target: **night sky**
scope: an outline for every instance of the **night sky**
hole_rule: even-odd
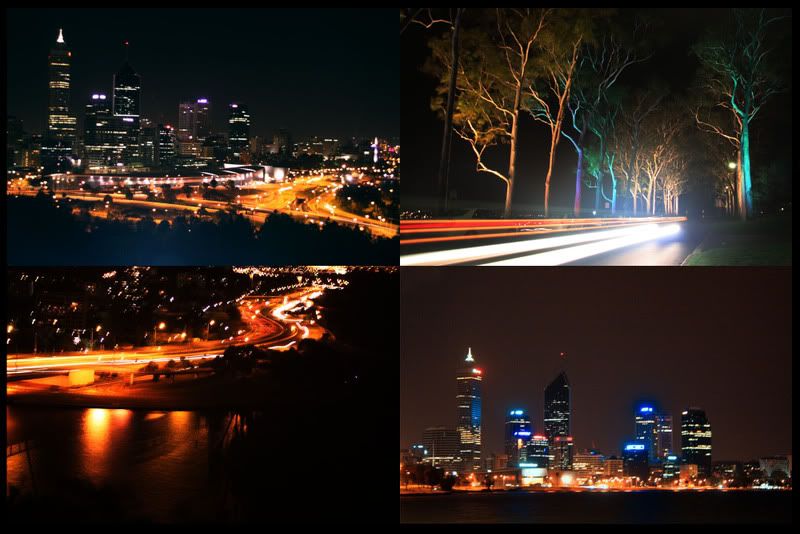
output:
[[[528,409],[536,431],[543,431],[543,388],[564,368],[572,385],[572,430],[578,451],[595,446],[606,454],[619,455],[622,442],[634,436],[634,407],[645,400],[673,415],[675,446],[679,450],[680,411],[690,406],[704,407],[712,427],[713,460],[745,460],[792,452],[791,269],[561,268],[403,268],[401,278],[400,448],[420,441],[425,427],[440,425],[456,426],[456,372],[470,345],[477,365],[483,370],[483,452],[503,452],[504,413],[511,408]]]
[[[431,108],[431,98],[435,93],[436,80],[421,69],[430,53],[427,40],[445,27],[441,24],[428,30],[417,24],[411,24],[401,36],[402,129],[405,178],[403,193],[405,209],[420,207],[435,195],[441,145],[443,121]],[[671,95],[683,98],[690,94],[698,64],[690,49],[716,21],[721,20],[727,9],[619,9],[617,17],[623,27],[631,27],[635,15],[642,13],[651,20],[650,38],[653,55],[648,61],[628,67],[619,78],[617,86],[646,87],[651,83],[668,87]],[[753,125],[753,165],[766,164],[779,158],[789,166],[792,159],[792,134],[791,111],[791,17],[775,24],[774,28],[789,29],[787,42],[784,32],[775,49],[778,64],[789,69],[789,91],[774,96],[762,109]],[[525,207],[542,204],[550,138],[549,128],[523,113],[520,123],[520,150],[518,154],[514,204]],[[502,208],[505,192],[504,183],[489,174],[476,172],[474,155],[466,142],[453,134],[449,186],[457,199],[469,201],[471,206]],[[569,141],[562,138],[558,148],[551,186],[551,207],[571,207],[574,197],[576,153]],[[681,203],[691,210],[706,208],[711,200],[703,189],[688,190]],[[509,145],[487,149],[486,155],[489,166],[507,170]],[[583,189],[583,207],[593,206],[594,190]]]
[[[72,56],[71,113],[77,113],[80,126],[90,93],[101,91],[111,94],[112,77],[124,61],[123,41],[130,41],[130,63],[142,79],[141,114],[157,122],[176,123],[179,101],[207,96],[211,101],[214,126],[227,128],[226,106],[235,100],[250,105],[251,134],[270,137],[280,128],[288,128],[295,139],[318,136],[395,136],[399,134],[399,94],[397,10],[342,9],[274,10],[184,8],[180,9],[15,9],[7,11],[7,113],[21,118],[27,132],[42,132],[47,122],[47,57],[61,27]]]

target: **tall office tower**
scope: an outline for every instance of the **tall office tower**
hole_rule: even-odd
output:
[[[570,409],[571,401],[570,386],[565,372],[561,372],[545,389],[544,396],[544,420],[545,434],[550,444],[550,455],[554,461],[552,467],[557,469],[568,470],[572,468],[572,458],[573,442],[570,433]]]
[[[175,132],[171,125],[158,124],[158,140],[156,156],[156,164],[163,168],[168,168],[174,165],[177,151],[177,142]]]
[[[194,136],[195,120],[195,106],[193,102],[189,101],[179,103],[178,122],[176,137],[179,142],[184,142],[192,140]]]
[[[156,158],[157,152],[157,146],[159,139],[158,128],[148,119],[142,117],[140,124],[140,135],[139,139],[140,151],[142,158],[142,163],[148,168],[157,166]]]
[[[655,419],[656,443],[656,458],[663,461],[668,455],[673,454],[673,423],[671,414],[656,414]]]
[[[532,425],[530,419],[525,411],[520,409],[513,409],[507,414],[505,424],[505,453],[508,457],[508,467],[518,467],[521,458],[524,459],[527,455],[526,447],[532,436]]]
[[[141,88],[140,77],[133,69],[126,59],[119,71],[113,77],[113,111],[114,117],[122,134],[120,144],[124,145],[123,161],[126,166],[136,166],[141,165],[141,155],[139,149],[140,112],[140,96]]]
[[[48,125],[46,138],[42,148],[42,155],[49,168],[60,168],[66,165],[67,158],[71,155],[75,141],[76,127],[76,117],[69,114],[71,52],[67,49],[61,28],[56,43],[48,56],[49,80]]]
[[[655,414],[653,406],[648,404],[640,406],[636,412],[635,419],[635,439],[643,443],[648,454],[649,459],[652,463],[657,456],[656,445],[657,434]]]
[[[698,474],[707,477],[711,475],[712,450],[711,442],[712,436],[711,427],[704,410],[697,408],[690,408],[682,412],[681,425],[681,455],[683,464],[694,464],[698,466]]]
[[[423,458],[423,462],[430,463],[435,467],[440,467],[448,471],[454,470],[455,471],[462,469],[463,463],[460,453],[461,446],[460,439],[460,434],[458,430],[442,426],[427,428],[423,434],[422,444],[428,455]]]
[[[250,116],[246,105],[238,103],[232,103],[229,107],[228,130],[229,128],[229,144],[234,161],[241,161],[242,154],[246,153],[249,147]]]
[[[95,169],[107,166],[113,166],[122,161],[122,153],[124,146],[116,143],[124,132],[117,130],[111,108],[111,102],[107,95],[102,93],[94,93],[86,106],[84,122],[84,142],[86,153],[87,165],[89,169]]]
[[[210,137],[212,132],[211,115],[211,105],[208,98],[198,98],[195,104],[195,114],[194,137],[201,142]]]
[[[457,428],[461,437],[461,453],[466,471],[480,469],[481,453],[481,391],[482,371],[476,367],[470,348],[466,357],[457,374]]]

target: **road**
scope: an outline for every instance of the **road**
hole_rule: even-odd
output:
[[[342,186],[332,174],[306,177],[299,177],[290,183],[270,183],[254,181],[242,186],[241,190],[248,192],[237,196],[238,206],[242,215],[257,223],[263,223],[269,214],[275,211],[289,215],[299,220],[323,225],[329,220],[367,232],[377,237],[394,238],[399,234],[399,226],[387,220],[349,212],[336,207],[335,193]],[[114,203],[137,207],[154,212],[185,211],[196,213],[203,206],[209,212],[228,209],[228,202],[203,199],[195,188],[191,195],[184,195],[180,189],[182,185],[176,185],[176,198],[174,202],[147,200],[144,194],[138,194],[128,200],[123,194],[104,191],[94,193],[60,188],[56,193],[57,199],[64,195],[72,199],[102,202],[105,196],[110,195]],[[39,190],[17,188],[13,194],[35,196]],[[305,199],[301,205],[295,202],[297,198]]]
[[[704,233],[700,225],[687,223],[684,217],[637,219],[626,218],[610,219],[465,220],[447,221],[402,221],[401,226],[401,265],[473,265],[496,266],[571,265],[679,265],[702,241]]]
[[[223,339],[142,347],[126,351],[93,351],[86,353],[69,353],[50,356],[36,356],[29,354],[9,354],[7,361],[7,377],[18,378],[27,374],[80,369],[92,369],[96,371],[135,371],[150,361],[161,363],[185,357],[188,361],[221,355],[225,347],[249,344],[279,350],[287,349],[304,338],[320,339],[326,331],[313,320],[298,318],[288,315],[289,310],[299,306],[312,306],[314,299],[321,295],[324,289],[319,287],[306,287],[278,297],[256,296],[240,296],[239,311],[246,326],[240,331]]]

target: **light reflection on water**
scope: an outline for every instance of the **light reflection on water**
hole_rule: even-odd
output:
[[[136,514],[159,520],[168,520],[192,503],[195,510],[204,508],[196,504],[215,500],[216,493],[209,483],[208,415],[190,411],[150,412],[119,409],[63,409],[24,407],[7,407],[7,444],[17,443],[24,439],[33,440],[34,445],[29,454],[18,454],[7,458],[7,496],[11,487],[15,486],[23,492],[58,496],[78,480],[89,483],[92,487],[107,490],[125,499],[125,506]],[[225,416],[221,414],[210,417],[220,418]]]

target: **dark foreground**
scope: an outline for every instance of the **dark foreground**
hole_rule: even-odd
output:
[[[400,496],[401,523],[622,523],[639,524],[672,523],[790,523],[792,519],[791,503],[792,491],[730,491],[676,492],[656,490],[633,492],[580,492],[558,493],[526,492],[458,493],[448,495]]]

